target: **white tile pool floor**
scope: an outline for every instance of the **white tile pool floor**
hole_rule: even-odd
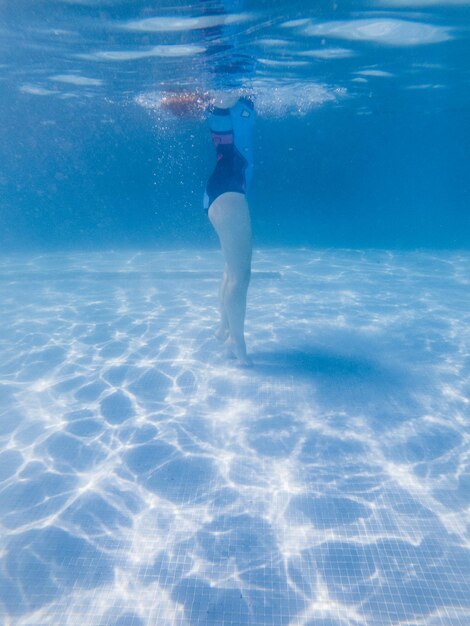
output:
[[[221,256],[218,251],[112,252],[3,257],[0,263],[0,615],[5,626],[223,626],[470,625],[470,465],[469,442],[470,390],[470,257],[469,253],[268,249],[256,251],[247,318],[247,342],[255,364],[250,370],[235,367],[214,337]]]

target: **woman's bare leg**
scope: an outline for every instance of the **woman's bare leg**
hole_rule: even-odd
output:
[[[219,290],[220,314],[220,324],[219,328],[215,334],[217,338],[221,341],[226,341],[229,336],[229,327],[227,314],[226,312],[224,300],[225,300],[225,294],[227,282],[227,268],[225,267]]]
[[[244,334],[247,292],[250,279],[252,250],[251,224],[247,202],[243,194],[234,192],[227,192],[218,197],[212,204],[209,210],[209,217],[218,235],[226,264],[220,291],[221,305],[221,325],[220,330],[223,334],[228,328],[228,342],[235,355],[241,363],[248,364]]]

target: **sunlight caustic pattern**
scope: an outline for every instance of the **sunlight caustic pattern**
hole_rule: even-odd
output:
[[[3,310],[0,332],[0,615],[8,626],[184,626],[217,624],[235,626],[462,625],[470,623],[469,460],[469,255],[449,254],[297,250],[257,251],[250,291],[247,336],[255,364],[251,369],[239,369],[226,359],[214,337],[219,252],[101,253],[2,258],[0,272],[0,294]]]

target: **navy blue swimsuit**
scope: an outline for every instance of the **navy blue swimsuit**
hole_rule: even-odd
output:
[[[253,166],[253,148],[252,133],[255,114],[253,103],[245,98],[240,98],[232,108],[228,109],[215,108],[210,112],[209,124],[217,158],[216,166],[208,181],[204,197],[204,206],[207,210],[217,197],[227,192],[235,192],[246,194],[251,182]]]

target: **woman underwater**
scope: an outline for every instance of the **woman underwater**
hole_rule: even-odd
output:
[[[216,165],[207,183],[204,198],[204,206],[219,239],[225,263],[224,273],[220,287],[220,326],[215,336],[227,345],[229,353],[235,356],[240,365],[249,366],[251,361],[247,354],[244,332],[247,296],[251,273],[252,241],[250,215],[246,197],[251,182],[253,167],[253,143],[252,138],[255,113],[253,102],[248,98],[228,93],[215,96],[209,108],[209,125],[216,154]],[[191,115],[204,106],[204,98],[187,94],[173,94],[162,99],[162,106],[179,116]]]

